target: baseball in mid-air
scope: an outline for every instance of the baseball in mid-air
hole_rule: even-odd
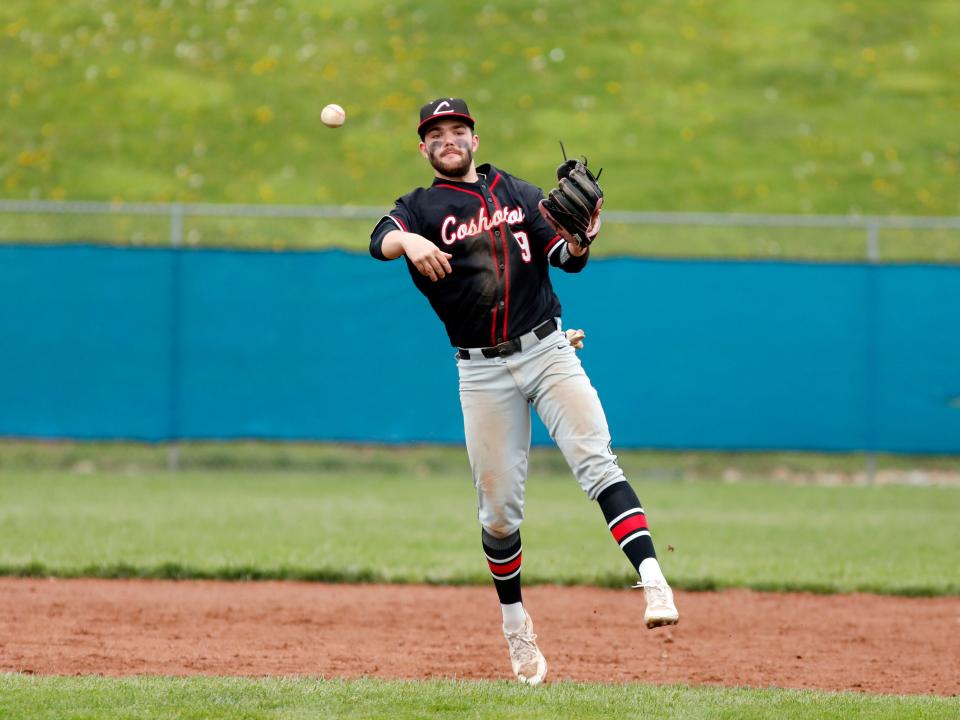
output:
[[[333,128],[338,128],[344,124],[346,117],[344,109],[339,104],[328,104],[321,110],[321,121],[327,126]]]

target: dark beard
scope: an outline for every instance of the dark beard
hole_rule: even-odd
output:
[[[440,153],[443,148],[431,148],[428,153],[429,160],[434,169],[438,172],[447,177],[454,178],[462,178],[468,173],[473,161],[473,152],[469,145],[465,143],[457,143],[457,147],[463,152],[465,152],[465,156],[460,163],[454,166],[443,165]]]

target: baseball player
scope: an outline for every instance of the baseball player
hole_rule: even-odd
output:
[[[558,186],[545,198],[538,188],[489,164],[474,165],[479,138],[465,100],[442,97],[420,108],[419,151],[435,171],[432,185],[401,196],[371,232],[370,254],[383,261],[403,256],[413,281],[443,322],[456,355],[467,449],[478,500],[482,545],[501,605],[503,626],[514,674],[522,684],[539,685],[547,675],[547,663],[537,644],[532,621],[521,600],[521,531],[530,437],[530,404],[537,411],[589,499],[597,501],[613,536],[639,575],[646,601],[645,622],[648,628],[677,623],[679,618],[671,590],[658,563],[645,512],[611,450],[611,439],[603,409],[574,349],[582,346],[583,331],[561,332],[561,307],[548,275],[549,266],[571,274],[581,271],[588,261],[590,244],[599,232],[603,193],[585,161],[568,160],[558,169]]]

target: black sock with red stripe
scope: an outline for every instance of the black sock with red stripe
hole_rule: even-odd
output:
[[[521,591],[520,569],[522,556],[520,535],[519,530],[504,538],[498,538],[490,534],[484,529],[482,533],[482,544],[494,582],[501,605],[508,605],[522,602]]]
[[[626,480],[610,486],[602,491],[597,499],[612,535],[628,558],[634,569],[638,571],[641,561],[650,558],[657,558],[644,511],[634,491]]]

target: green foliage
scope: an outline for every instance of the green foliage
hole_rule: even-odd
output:
[[[410,459],[398,454],[358,454],[355,468],[338,466],[334,453],[311,472],[268,470],[254,462],[247,469],[191,470],[173,474],[128,467],[125,471],[101,471],[79,462],[73,471],[11,468],[0,470],[0,572],[7,574],[78,576],[371,581],[486,584],[490,581],[479,550],[474,493],[464,458],[449,450],[433,456],[421,448]],[[865,591],[918,595],[960,593],[953,568],[960,564],[954,523],[960,509],[960,487],[849,486],[833,487],[654,479],[639,461],[631,472],[632,482],[649,513],[662,561],[673,584],[679,588],[706,589],[739,586],[768,590]],[[586,500],[568,471],[543,461],[528,482],[524,577],[530,583],[589,584],[624,588],[633,575],[606,530],[598,509]],[[889,553],[891,527],[898,537],[913,539],[903,552]],[[356,543],[356,528],[363,526],[364,543]]]
[[[451,93],[469,98],[482,140],[481,155],[541,185],[552,184],[559,139],[606,170],[609,209],[901,214],[957,214],[960,209],[960,147],[954,123],[960,104],[954,46],[960,6],[952,0],[753,2],[746,0],[622,0],[613,4],[566,1],[493,3],[345,0],[149,0],[5,0],[0,9],[0,194],[9,197],[386,205],[430,176],[416,150],[416,113],[423,101]],[[319,109],[329,101],[346,107],[348,124],[336,132],[319,125]]]
[[[960,710],[959,699],[922,696],[879,696],[776,689],[700,688],[671,685],[554,683],[533,689],[506,682],[348,680],[142,677],[119,679],[96,677],[36,677],[8,674],[0,676],[0,716],[29,720],[96,718],[100,720],[165,717],[217,720],[289,720],[304,718],[389,718],[399,720],[418,718],[473,718],[478,720],[517,717],[534,720],[612,718],[777,718],[797,720],[831,717],[899,720],[913,716],[935,720],[955,717]]]

